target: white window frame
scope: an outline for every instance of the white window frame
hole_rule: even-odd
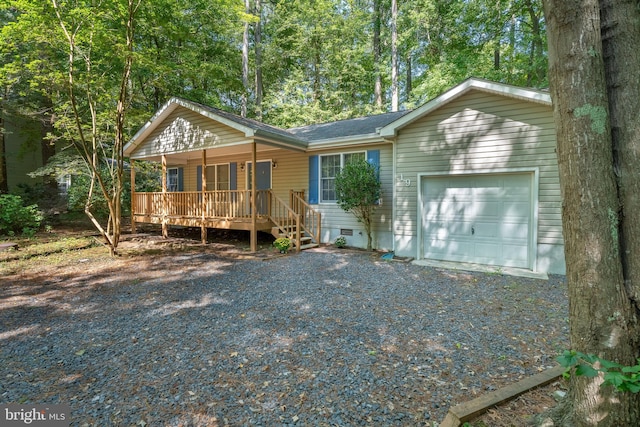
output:
[[[327,157],[340,156],[340,170],[345,166],[345,157],[351,155],[358,154],[362,154],[365,161],[367,158],[367,154],[366,150],[363,151],[344,152],[338,153],[330,153],[319,155],[319,165],[318,169],[319,177],[319,203],[326,204],[333,204],[337,203],[337,199],[325,199],[324,196],[323,185],[325,181],[335,181],[335,176],[331,176],[323,177],[323,158]],[[333,187],[335,192],[335,184]]]
[[[214,170],[213,176],[215,176],[212,183],[207,175],[207,186],[206,191],[212,191],[217,190],[222,191],[226,191],[230,190],[230,182],[231,182],[230,178],[231,170],[230,163],[218,163],[216,164],[206,165],[205,173],[207,168],[213,168]],[[219,188],[218,175],[218,167],[227,165],[227,172],[226,189]],[[210,187],[213,190],[209,190]]]

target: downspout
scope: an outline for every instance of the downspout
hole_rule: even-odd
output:
[[[396,188],[397,184],[396,174],[397,162],[397,147],[395,138],[390,141],[392,145],[392,210],[392,251],[395,255],[396,249],[396,220],[397,216],[396,207],[396,200],[397,192]]]

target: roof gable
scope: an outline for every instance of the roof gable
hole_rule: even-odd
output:
[[[385,137],[393,137],[402,128],[429,114],[435,110],[459,98],[472,91],[478,91],[551,106],[551,99],[549,93],[538,90],[523,88],[505,84],[474,78],[470,78],[405,115],[383,127],[380,131],[380,136]]]
[[[225,111],[194,102],[175,97],[166,102],[156,113],[131,139],[124,147],[124,154],[130,157],[145,140],[150,135],[160,126],[162,126],[164,122],[178,107],[182,107],[229,127],[244,134],[245,137],[259,139],[264,142],[279,143],[285,145],[289,145],[298,149],[306,149],[306,143],[287,131],[254,120],[241,117]]]

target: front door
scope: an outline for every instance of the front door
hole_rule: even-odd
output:
[[[271,189],[271,160],[267,161],[258,161],[257,163],[256,190],[267,190]],[[267,214],[268,202],[265,193],[259,193],[257,197],[256,204],[259,215]],[[247,172],[247,188],[251,191],[252,177],[252,163],[248,163]]]

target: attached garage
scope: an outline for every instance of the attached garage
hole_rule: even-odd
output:
[[[421,176],[420,216],[422,227],[422,258],[440,260],[532,269],[534,257],[535,239],[534,224],[535,200],[534,195],[535,171],[529,172],[481,174]]]
[[[394,212],[393,225],[395,254],[425,260],[486,265],[529,270],[536,273],[565,274],[561,211],[562,207],[557,160],[555,130],[551,100],[547,91],[523,88],[471,78],[381,129],[380,135],[394,140],[394,159],[396,183],[393,194]]]

